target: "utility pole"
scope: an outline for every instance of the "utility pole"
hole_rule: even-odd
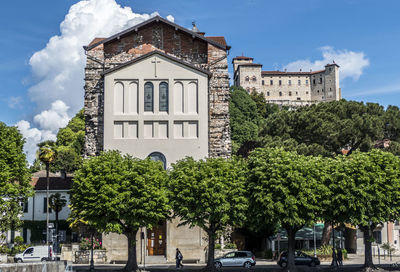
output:
[[[51,257],[50,254],[49,235],[49,163],[46,163],[46,175],[47,179],[46,196],[46,241],[48,252],[48,258],[47,260],[49,261]]]

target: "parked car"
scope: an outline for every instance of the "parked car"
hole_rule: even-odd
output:
[[[313,267],[317,266],[315,265],[320,265],[320,260],[316,257],[310,256],[300,251],[295,251],[295,265],[307,265]],[[286,267],[287,265],[287,251],[283,251],[280,255],[279,259],[277,263],[282,267]]]
[[[256,265],[255,256],[252,252],[248,251],[233,251],[235,252],[230,252],[226,254],[222,257],[215,259],[214,264],[216,268],[218,268],[230,266],[238,266],[247,268],[251,268],[251,267]]]
[[[18,263],[27,262],[43,262],[48,260],[48,247],[46,246],[33,246],[28,248],[22,253],[16,254],[14,257],[14,262]],[[50,257],[52,260],[52,248],[50,245]]]

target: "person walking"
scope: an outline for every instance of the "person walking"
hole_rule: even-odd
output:
[[[343,249],[339,248],[337,250],[337,260],[339,265],[342,266],[343,264],[343,255],[342,250]]]
[[[182,263],[181,263],[183,259],[183,255],[182,254],[178,248],[176,248],[176,268],[183,268],[183,267]]]

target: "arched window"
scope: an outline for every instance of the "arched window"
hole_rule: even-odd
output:
[[[289,92],[289,96],[292,96],[292,92],[290,90]]]
[[[254,75],[252,78],[252,81],[256,81],[256,77]]]
[[[248,86],[246,89],[249,94],[250,92],[250,88]]]
[[[268,96],[270,96],[270,92],[268,90],[267,95]]]
[[[158,152],[155,152],[151,153],[148,157],[152,160],[158,162],[156,161],[161,161],[163,164],[164,169],[166,169],[166,159],[164,155],[162,153]]]
[[[147,82],[144,86],[144,111],[147,112],[153,112],[154,106],[154,98],[153,100],[154,94],[154,87],[152,83],[151,82]]]
[[[168,112],[168,91],[168,83],[164,82],[161,82],[159,86],[159,111],[162,112]]]
[[[282,92],[279,92],[279,96],[282,96]]]
[[[249,81],[249,76],[246,76],[245,79],[247,81]]]
[[[256,90],[255,86],[254,88],[253,86],[252,91],[255,92]]]

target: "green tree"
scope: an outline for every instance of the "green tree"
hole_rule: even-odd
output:
[[[54,193],[56,194],[52,194],[49,199],[49,207],[54,210],[56,217],[56,235],[57,247],[59,247],[59,213],[61,212],[62,208],[66,206],[67,202],[67,201],[63,195],[62,197],[60,193]]]
[[[240,87],[231,87],[229,107],[230,118],[231,136],[233,144],[233,149],[234,153],[246,142],[251,141],[255,141],[258,136],[261,117],[258,112],[257,104],[253,100],[247,92],[247,91]]]
[[[209,158],[205,160],[196,161],[190,157],[173,164],[170,174],[170,180],[169,185],[174,214],[180,218],[182,222],[181,225],[197,226],[203,229],[208,235],[208,252],[207,269],[214,269],[214,252],[216,233],[225,230],[228,225],[233,227],[240,226],[245,222],[247,207],[247,200],[245,196],[245,165],[242,160],[217,158]]]
[[[54,162],[54,167],[55,169],[60,171],[65,172],[65,174],[71,173],[78,169],[79,169],[82,163],[82,156],[78,153],[77,153],[76,149],[70,146],[60,146],[56,148],[57,152],[57,156]]]
[[[74,181],[71,193],[71,203],[74,214],[100,232],[112,232],[126,235],[128,242],[128,261],[125,267],[125,271],[136,271],[137,267],[136,250],[136,235],[140,227],[151,228],[169,216],[171,208],[169,204],[168,193],[166,188],[167,174],[163,167],[162,163],[149,160],[140,160],[127,155],[122,156],[118,151],[107,151],[85,161],[80,169],[75,172]]]
[[[260,117],[265,118],[274,113],[279,111],[279,106],[276,104],[271,103],[267,103],[267,102],[263,93],[255,92],[251,92],[250,96],[252,99],[256,104],[258,113]]]
[[[343,148],[349,148],[349,154],[358,149],[362,151],[369,151],[377,140],[382,140],[384,136],[384,123],[383,118],[385,113],[383,108],[377,104],[340,100],[304,107],[289,111],[280,111],[272,115],[266,120],[265,125],[260,133],[261,137],[271,136],[278,137],[283,141],[288,139],[292,139],[298,144],[313,145],[322,151],[321,155],[330,154],[331,157],[337,154],[341,154]]]
[[[23,151],[24,140],[22,136],[19,132],[16,127],[10,127],[1,122],[0,123],[0,170],[0,233],[17,228],[22,224],[20,217],[22,210],[20,203],[26,201],[28,197],[32,195],[33,191],[31,185],[30,186],[31,177],[25,155]]]
[[[336,221],[348,222],[358,226],[364,232],[365,256],[365,267],[373,267],[371,244],[372,240],[372,232],[378,224],[398,219],[400,216],[400,158],[390,153],[375,149],[368,152],[355,152],[349,157],[340,156],[337,160],[336,166],[329,176],[331,180],[329,184],[331,195],[329,202],[325,207],[324,216],[328,213],[328,221],[336,217]]]
[[[266,224],[277,223],[283,227],[287,232],[288,236],[288,269],[291,271],[295,269],[294,259],[295,241],[295,233],[305,225],[312,223],[318,219],[318,215],[322,210],[324,203],[323,197],[327,190],[323,181],[327,174],[325,165],[326,163],[322,157],[308,157],[292,152],[285,151],[281,149],[258,148],[250,154],[249,161],[249,177],[247,189],[249,196],[250,205],[249,210],[249,217],[253,222],[253,226],[262,226]]]

